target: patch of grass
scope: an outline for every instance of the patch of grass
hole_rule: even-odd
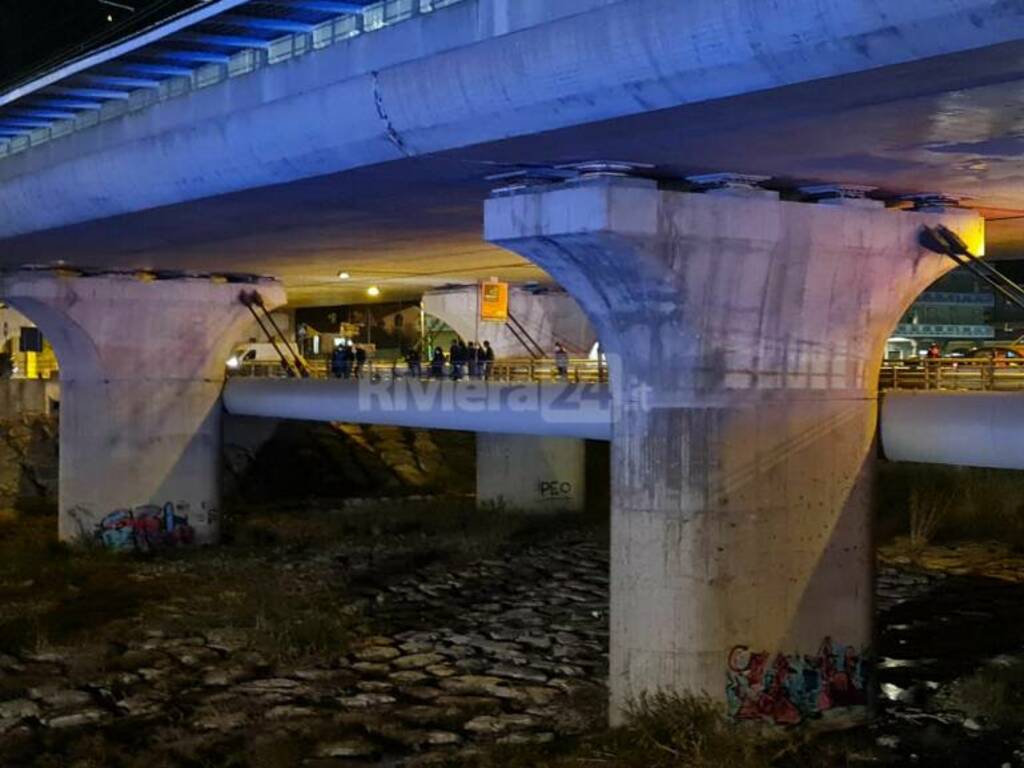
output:
[[[38,650],[52,644],[71,642],[80,636],[94,633],[105,624],[135,615],[142,604],[164,597],[167,588],[158,582],[146,583],[131,578],[134,568],[133,558],[109,552],[97,547],[75,548],[59,543],[56,538],[55,516],[22,514],[0,527],[0,652],[13,653]]]
[[[882,541],[909,534],[920,543],[994,540],[1006,543],[1018,551],[1024,551],[1024,471],[927,465],[882,463],[876,490],[877,530]]]
[[[228,539],[235,548],[280,547],[289,552],[309,552],[334,548],[341,544],[383,550],[417,549],[439,551],[444,558],[485,557],[510,544],[545,540],[551,536],[585,528],[603,530],[603,522],[574,513],[542,515],[500,509],[478,510],[470,498],[447,498],[412,502],[398,503],[383,499],[378,504],[343,511],[296,509],[251,510],[245,513],[233,512],[228,515]]]
[[[182,548],[138,555],[110,552],[98,546],[67,546],[57,541],[55,514],[0,515],[0,653],[18,654],[78,644],[74,656],[84,656],[85,644],[121,643],[125,632],[156,629],[175,636],[227,631],[236,647],[258,652],[268,663],[331,665],[344,653],[354,636],[370,630],[374,612],[365,595],[392,579],[404,579],[434,565],[445,567],[494,555],[506,547],[525,545],[590,525],[580,515],[546,516],[480,511],[467,499],[398,504],[386,501],[352,510],[278,509],[247,510],[231,517],[225,545],[207,548]],[[116,653],[102,663],[116,667]]]
[[[919,551],[930,543],[938,530],[958,501],[958,497],[932,488],[918,486],[912,488],[908,502],[909,512],[909,528],[911,550]]]
[[[942,706],[958,710],[969,717],[982,720],[1003,728],[1019,731],[1024,727],[1024,660],[1018,659],[1004,663],[987,665],[972,675],[956,682],[948,693],[941,698]]]
[[[561,740],[543,745],[500,746],[467,761],[453,759],[450,765],[477,768],[581,768],[585,766],[605,766],[616,768],[828,768],[846,764],[861,734],[817,734],[804,730],[790,731],[748,724],[738,725],[727,719],[720,706],[706,697],[660,694],[642,700],[633,706],[623,727],[598,731],[574,740]]]

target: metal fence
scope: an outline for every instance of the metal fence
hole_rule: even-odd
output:
[[[978,391],[1010,391],[1024,389],[1024,360],[1001,358],[926,358],[919,361],[884,363],[880,371],[879,386],[880,390],[955,390]]]
[[[879,390],[936,390],[1003,391],[1024,390],[1024,360],[979,358],[954,358],[950,359],[923,359],[919,361],[883,363],[879,377]],[[492,363],[489,372],[478,371],[477,376],[470,376],[469,366],[463,366],[460,378],[464,380],[481,379],[497,382],[549,382],[564,380],[576,383],[608,383],[607,363],[581,358],[570,359],[565,378],[561,376],[553,359],[524,359],[501,359]],[[389,380],[415,377],[405,361],[368,361],[357,377],[375,380]],[[286,373],[279,362],[247,362],[229,374],[235,376],[286,377]],[[329,378],[329,359],[314,358],[306,361],[313,377]],[[430,362],[423,361],[418,378],[433,378]],[[454,378],[451,363],[446,363],[441,371],[441,379]]]
[[[462,366],[459,378],[463,380],[485,380],[504,383],[569,381],[575,383],[606,383],[608,379],[607,365],[602,361],[579,358],[570,360],[565,375],[560,375],[554,359],[506,359],[492,362],[489,371],[485,371],[482,363],[473,376],[468,365]],[[438,378],[428,361],[422,362],[418,376],[410,369],[406,362],[402,361],[368,361],[358,375],[353,372],[349,378],[364,378],[377,381],[410,378]],[[283,377],[287,375],[281,364],[276,362],[245,362],[237,369],[229,371],[230,376]],[[329,360],[325,358],[313,358],[305,361],[314,378],[329,378]],[[441,370],[439,378],[452,379],[455,374],[450,363],[446,363]]]

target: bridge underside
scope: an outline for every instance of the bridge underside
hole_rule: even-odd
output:
[[[988,218],[988,253],[993,258],[1024,256],[1024,180],[1016,158],[1024,145],[1018,130],[1024,115],[1020,94],[1024,83],[1008,66],[1024,54],[1024,45],[1012,45],[660,111],[386,163],[335,174],[184,203],[4,240],[0,261],[5,266],[66,261],[78,264],[130,268],[225,270],[274,274],[284,281],[293,304],[345,300],[361,295],[369,280],[386,287],[389,295],[413,294],[427,288],[494,275],[517,281],[546,279],[542,271],[521,258],[481,241],[482,201],[496,183],[485,178],[519,164],[551,164],[601,158],[652,164],[663,178],[724,170],[774,176],[781,185],[826,181],[873,185],[888,193],[941,192],[964,196]],[[338,285],[337,273],[342,267],[358,278],[347,286]]]
[[[557,280],[580,303],[608,352],[614,407],[612,422],[611,690],[613,717],[621,717],[631,698],[660,689],[708,692],[743,718],[725,681],[750,665],[750,653],[799,662],[819,654],[846,660],[852,684],[836,699],[815,690],[785,723],[839,709],[859,718],[866,702],[864,671],[857,659],[872,640],[870,481],[876,451],[876,383],[884,341],[914,297],[952,266],[947,258],[924,252],[917,241],[922,224],[954,226],[976,249],[985,241],[981,219],[967,210],[891,212],[880,206],[802,202],[765,191],[689,194],[673,179],[702,172],[729,171],[772,176],[787,190],[809,181],[875,185],[887,198],[908,192],[938,192],[971,197],[988,220],[989,256],[1020,255],[1024,244],[1024,184],[1020,172],[1024,44],[1017,41],[935,58],[917,52],[914,39],[889,40],[883,51],[921,60],[721,99],[695,101],[682,92],[695,69],[673,70],[643,114],[512,136],[523,129],[531,110],[554,103],[551,81],[541,100],[479,118],[492,130],[513,115],[519,122],[481,144],[467,140],[474,102],[444,80],[446,94],[464,109],[454,128],[445,124],[447,104],[407,142],[367,101],[366,72],[353,102],[364,110],[345,139],[347,106],[323,97],[319,112],[297,114],[239,82],[232,93],[254,101],[232,115],[231,100],[196,97],[216,114],[199,124],[105,148],[80,164],[69,148],[138,128],[144,116],[98,128],[0,162],[0,232],[32,231],[31,221],[84,220],[90,211],[132,210],[131,197],[190,201],[0,240],[0,267],[57,262],[112,268],[252,272],[280,277],[291,303],[343,302],[379,285],[385,298],[495,275],[509,280]],[[129,508],[162,511],[169,526],[188,511],[202,516],[197,539],[216,538],[216,424],[225,356],[209,328],[234,329],[243,319],[235,287],[162,288],[177,281],[95,277],[71,287],[64,277],[8,284],[6,298],[42,312],[46,336],[64,340],[62,461],[68,469],[60,492],[65,537],[100,526]],[[651,165],[661,185],[648,179],[595,179],[490,198],[488,176],[530,163],[548,165],[605,158]],[[321,154],[274,141],[271,114],[304,121],[326,158],[358,154],[365,167],[295,181],[293,166],[307,169]],[[756,50],[731,69],[755,68],[753,81],[767,73],[821,72],[812,45],[784,62],[757,62]],[[573,91],[559,104],[568,114],[598,114],[579,103],[580,93],[601,101],[603,90]],[[239,137],[224,128],[261,114],[263,122]],[[625,13],[641,4],[605,2],[602,13]],[[416,81],[390,86],[412,103]],[[217,195],[244,177],[254,189]],[[643,0],[644,7],[683,8],[670,0]],[[1016,33],[1010,21],[993,33],[993,40]],[[130,474],[137,483],[119,490],[113,479]],[[426,147],[396,161],[396,147]],[[608,101],[636,84],[619,80]],[[922,23],[939,24],[922,3]],[[958,42],[979,32],[950,30]],[[137,455],[154,461],[135,472]],[[961,10],[967,0],[937,4]]]

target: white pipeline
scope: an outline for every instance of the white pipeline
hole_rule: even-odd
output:
[[[885,456],[888,460],[1012,469],[1024,469],[1024,392],[890,392],[884,396],[880,412],[882,445]]]
[[[486,432],[609,440],[611,431],[611,398],[607,386],[599,384],[539,383],[504,384],[475,381],[423,381],[402,379],[384,382],[234,377],[226,383],[223,400],[226,411],[235,415]]]

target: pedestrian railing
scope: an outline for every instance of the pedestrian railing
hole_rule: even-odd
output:
[[[940,390],[1003,391],[1024,390],[1024,359],[956,358],[941,358],[916,361],[886,361],[880,369],[879,390]],[[498,359],[486,371],[482,365],[472,374],[469,365],[462,365],[458,380],[485,380],[502,383],[569,381],[573,383],[608,383],[608,371],[606,362],[581,358],[570,359],[565,376],[560,375],[554,359]],[[348,378],[380,381],[416,378],[421,379],[441,378],[449,381],[456,376],[451,364],[446,362],[437,377],[428,360],[421,363],[418,375],[411,370],[405,361],[378,361],[367,361],[357,375],[354,366]],[[279,362],[250,362],[228,372],[233,376],[286,377],[287,373]],[[330,361],[325,358],[306,359],[311,375],[315,378],[331,378]]]
[[[564,376],[559,371],[554,359],[505,359],[492,362],[488,369],[480,362],[474,370],[466,363],[457,374],[451,364],[446,362],[438,376],[429,361],[422,361],[418,374],[411,370],[406,361],[368,361],[357,374],[354,365],[348,378],[363,378],[377,381],[415,378],[424,379],[436,378],[466,380],[484,380],[509,383],[554,381],[565,380],[575,383],[605,383],[609,379],[606,362],[580,358],[570,359]],[[286,377],[287,373],[279,362],[248,361],[228,373],[233,376]],[[327,378],[331,376],[329,359],[323,358],[305,359],[313,378]]]
[[[1008,391],[1024,389],[1024,359],[1010,358],[987,358],[928,358],[910,361],[890,361],[883,364],[879,378],[879,390],[958,390],[981,391]]]

